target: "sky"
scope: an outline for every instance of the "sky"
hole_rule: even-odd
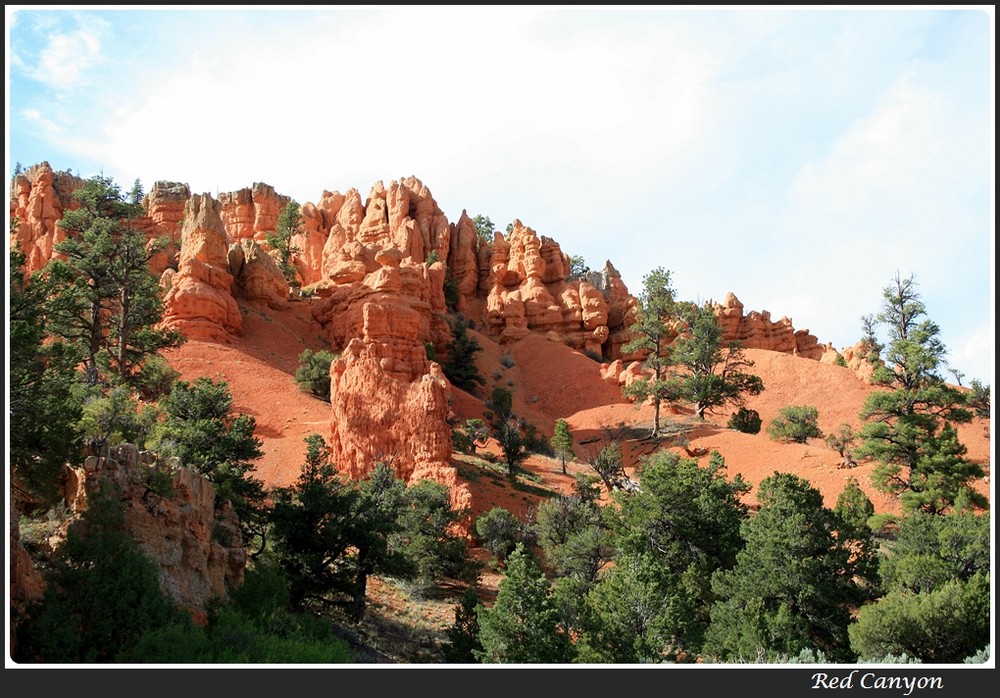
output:
[[[946,376],[993,383],[995,297],[994,6],[874,8],[816,7],[408,6],[304,8],[6,6],[6,153],[8,172],[44,161],[84,177],[104,173],[128,190],[137,178],[147,190],[158,180],[186,182],[195,193],[219,194],[264,182],[301,203],[318,202],[324,192],[358,189],[364,199],[374,183],[415,176],[428,187],[449,221],[485,214],[502,230],[516,218],[598,270],[610,259],[633,294],[640,294],[645,273],[660,267],[670,271],[676,293],[682,300],[721,302],[732,291],[748,311],[767,311],[841,350],[862,338],[862,316],[879,313],[883,290],[896,276],[911,277],[948,350]]]

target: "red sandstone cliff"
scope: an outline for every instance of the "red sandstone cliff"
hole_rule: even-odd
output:
[[[427,360],[427,346],[443,357],[450,339],[449,310],[461,312],[492,340],[504,345],[536,333],[610,363],[603,372],[611,382],[626,383],[639,375],[639,366],[621,361],[621,348],[629,339],[637,304],[609,260],[602,271],[571,278],[569,258],[558,243],[516,220],[507,236],[497,232],[489,243],[482,241],[464,210],[456,223],[449,223],[427,187],[415,177],[373,184],[365,201],[357,190],[324,192],[318,203],[302,204],[303,228],[291,241],[297,251],[292,260],[302,284],[318,296],[310,306],[322,340],[343,355],[331,371],[330,435],[338,461],[356,477],[366,474],[378,458],[391,458],[402,478],[425,477],[453,483],[448,432],[448,385],[437,364]],[[263,183],[214,198],[208,194],[191,195],[187,185],[157,181],[145,200],[146,216],[133,222],[151,238],[167,234],[176,246],[153,262],[165,291],[165,323],[195,340],[225,344],[241,334],[244,322],[242,304],[261,303],[276,311],[289,308],[289,289],[268,249],[266,238],[289,199]],[[14,178],[10,205],[19,222],[10,237],[29,252],[30,269],[37,269],[51,257],[53,245],[66,235],[57,225],[63,211],[73,205],[71,193],[83,181],[42,164]],[[787,317],[774,323],[767,311],[744,313],[742,303],[731,293],[723,304],[713,304],[727,340],[736,340],[749,349],[764,349],[832,362],[837,353],[804,330],[796,331]],[[446,308],[445,283],[450,275],[459,292],[456,308]]]

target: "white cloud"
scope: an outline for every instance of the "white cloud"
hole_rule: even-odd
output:
[[[30,123],[36,128],[41,130],[46,133],[49,138],[55,138],[64,131],[63,127],[58,123],[48,118],[40,111],[36,109],[22,109],[20,113],[24,120]]]
[[[302,202],[318,200],[323,190],[356,187],[364,193],[378,179],[419,176],[454,221],[464,209],[489,215],[501,227],[516,217],[597,268],[609,257],[638,292],[642,275],[658,265],[675,271],[678,292],[719,300],[732,290],[748,308],[790,316],[797,326],[841,347],[858,339],[860,315],[877,310],[881,289],[896,270],[917,273],[927,294],[961,288],[966,297],[984,296],[971,282],[980,283],[990,227],[981,39],[960,13],[943,23],[933,12],[620,12],[553,8],[392,8],[384,10],[165,14],[144,42],[139,14],[127,31],[115,21],[115,44],[93,31],[93,43],[72,29],[50,27],[42,44],[56,84],[75,84],[57,56],[67,56],[70,36],[82,48],[80,81],[108,51],[105,73],[87,89],[34,111],[50,128],[62,123],[55,147],[123,181],[160,179],[187,181],[195,192],[233,191],[261,180]],[[138,39],[143,50],[134,54],[135,79],[98,91],[121,69],[121,38]],[[982,304],[956,302],[957,290],[933,307],[934,313],[983,317]]]
[[[55,90],[66,91],[87,85],[91,79],[90,72],[101,63],[104,57],[102,51],[102,42],[109,29],[108,23],[102,19],[83,14],[74,16],[81,25],[71,31],[54,30],[47,36],[45,45],[40,51],[31,69],[31,74],[34,79]]]
[[[565,167],[607,181],[619,178],[632,182],[667,162],[680,178],[707,137],[706,82],[714,70],[711,55],[678,34],[623,34],[575,25],[572,16],[550,11],[477,11],[396,11],[355,16],[333,29],[306,17],[293,38],[281,28],[268,35],[218,37],[218,43],[201,48],[165,79],[149,78],[150,89],[136,106],[123,105],[101,134],[98,150],[125,168],[190,172],[196,160],[201,174],[218,181],[258,176],[306,185],[303,173],[310,172],[312,187],[292,194],[309,201],[318,198],[324,187],[367,186],[372,182],[345,182],[337,173],[369,170],[380,178],[415,175],[440,192],[506,173]],[[544,31],[558,33],[554,45]]]

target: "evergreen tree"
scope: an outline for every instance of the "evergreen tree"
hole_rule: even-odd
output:
[[[968,422],[972,417],[963,394],[945,382],[938,372],[947,350],[940,340],[938,325],[924,317],[926,308],[920,300],[912,276],[904,279],[897,274],[892,285],[884,288],[882,311],[870,322],[888,329],[888,344],[883,347],[874,340],[873,358],[878,360],[871,382],[878,388],[870,392],[859,416],[865,422],[858,435],[860,442],[855,455],[875,459],[879,464],[872,474],[873,483],[881,490],[900,497],[904,512],[918,509],[932,513],[946,512],[963,491],[979,506],[986,506],[985,498],[971,490],[968,483],[984,474],[981,466],[965,458],[965,448],[959,442],[952,424]]]
[[[497,506],[479,516],[475,521],[474,527],[478,538],[482,541],[483,545],[498,561],[503,562],[523,539],[522,522],[508,510]]]
[[[887,655],[905,655],[926,663],[959,663],[989,642],[990,634],[989,575],[976,575],[969,581],[952,580],[931,591],[917,594],[899,590],[891,591],[876,603],[862,608],[850,630],[852,647],[865,663]]]
[[[851,477],[838,497],[835,505],[834,512],[839,521],[837,525],[838,540],[850,550],[850,562],[856,572],[859,585],[871,596],[877,592],[879,582],[878,571],[879,560],[876,542],[873,537],[869,522],[875,512],[874,505],[861,488],[855,478]]]
[[[759,656],[770,660],[782,656],[796,656],[805,649],[817,649],[835,661],[849,661],[853,659],[848,640],[849,608],[864,597],[856,583],[850,548],[837,537],[839,521],[832,511],[824,507],[822,495],[805,480],[789,473],[775,473],[761,483],[758,495],[760,510],[744,522],[741,530],[746,546],[737,554],[735,567],[717,571],[712,578],[712,589],[719,599],[711,610],[711,623],[706,634],[705,653],[729,661],[752,661]]]
[[[532,663],[555,664],[572,662],[573,646],[569,637],[559,625],[559,615],[552,600],[550,583],[525,550],[523,544],[519,544],[508,558],[505,577],[500,582],[495,603],[489,608],[478,606],[479,638],[483,650],[473,650],[474,656],[483,663],[506,663],[525,664]]]
[[[141,205],[130,202],[110,178],[95,175],[73,194],[80,207],[66,211],[58,224],[67,232],[67,238],[55,246],[58,256],[48,264],[48,275],[58,286],[50,307],[53,330],[63,339],[80,346],[87,384],[97,385],[103,370],[117,381],[134,384],[145,358],[162,349],[179,345],[184,340],[180,333],[158,327],[164,313],[158,282],[149,270],[149,260],[169,244],[169,239],[163,238],[148,242],[143,234],[132,226],[132,219],[141,213]],[[141,194],[141,188],[132,192],[135,197]]]
[[[959,663],[990,642],[990,619],[991,529],[989,513],[975,514],[961,498],[955,511],[942,515],[915,510],[901,520],[895,540],[889,542],[887,554],[882,557],[879,571],[885,595],[860,609],[856,621],[849,629],[852,649],[864,660],[885,656],[905,654],[927,663]]]
[[[551,440],[551,445],[560,460],[563,474],[567,474],[566,465],[567,459],[574,457],[573,446],[573,437],[568,422],[564,419],[558,419],[555,423],[553,436]]]
[[[8,335],[9,339],[8,405],[9,427],[8,455],[13,487],[43,503],[54,503],[58,497],[58,484],[65,462],[80,451],[80,439],[75,427],[81,417],[81,405],[73,390],[78,356],[63,342],[47,341],[47,305],[50,292],[46,277],[38,273],[27,277],[24,272],[25,256],[18,245],[10,250]]]
[[[624,553],[616,556],[614,564],[586,596],[583,611],[583,631],[577,644],[580,661],[586,663],[611,663],[618,664],[657,663],[666,661],[671,649],[676,610],[686,615],[686,608],[673,609],[666,601],[668,594],[661,586],[655,563],[649,556]]]
[[[471,394],[475,394],[480,387],[485,384],[485,380],[478,371],[475,361],[475,356],[482,348],[473,336],[468,335],[466,323],[459,317],[451,320],[451,330],[452,338],[447,347],[447,359],[442,365],[442,370],[451,383]]]
[[[513,397],[511,392],[503,387],[498,386],[493,388],[489,404],[492,410],[492,416],[490,420],[491,432],[503,452],[508,471],[508,478],[514,480],[521,463],[525,461],[529,455],[527,443],[523,430],[523,422],[513,413]]]
[[[636,322],[629,328],[634,338],[622,347],[622,354],[645,353],[644,367],[652,371],[652,377],[636,380],[623,390],[626,396],[642,401],[651,399],[654,407],[654,418],[651,436],[656,439],[660,434],[660,402],[675,400],[678,396],[674,385],[666,381],[666,371],[672,362],[669,346],[677,334],[672,324],[677,310],[669,271],[662,268],[657,268],[645,275],[643,281],[643,290],[640,295]]]
[[[295,380],[300,389],[313,395],[326,402],[330,402],[330,366],[338,356],[322,348],[314,352],[307,348],[298,356],[299,362],[295,375]]]
[[[428,588],[443,578],[450,577],[466,580],[474,580],[478,575],[478,568],[468,556],[467,542],[457,531],[457,525],[466,513],[457,511],[452,507],[449,490],[445,485],[428,480],[423,480],[406,488],[403,504],[398,517],[401,530],[394,535],[393,546],[397,549],[406,551],[415,568],[417,582],[421,588]]]
[[[305,439],[307,447],[305,462],[294,486],[274,490],[274,505],[270,516],[276,556],[289,585],[291,608],[302,611],[309,607],[327,608],[343,603],[352,596],[356,582],[354,574],[343,562],[353,544],[352,529],[360,492],[342,481],[330,460],[328,447],[320,435],[312,434]]]
[[[405,507],[406,487],[389,464],[379,462],[367,478],[361,481],[350,524],[349,533],[351,548],[345,561],[347,566],[353,571],[352,599],[348,609],[348,616],[355,622],[360,622],[366,613],[367,581],[371,575],[380,574],[411,580],[417,573],[418,568],[406,549],[392,544],[403,528],[399,518]]]
[[[229,500],[238,516],[245,545],[255,557],[266,545],[267,511],[265,491],[262,481],[254,476],[254,462],[262,456],[261,441],[255,436],[256,422],[253,416],[232,414],[232,397],[227,382],[201,377],[192,382],[177,381],[169,394],[160,401],[166,417],[165,422],[155,428],[150,438],[151,447],[162,455],[177,456],[183,464],[205,475],[215,484],[217,502]]]
[[[613,556],[611,527],[599,502],[599,492],[591,478],[578,477],[574,494],[551,498],[539,505],[532,529],[549,565],[557,577],[569,577],[582,583],[574,588],[579,592],[585,592],[596,582],[599,572]]]
[[[771,423],[767,430],[772,439],[789,442],[800,443],[806,443],[809,438],[819,438],[823,436],[818,426],[818,409],[813,406],[787,406],[780,409],[779,414]]]
[[[297,271],[292,261],[292,257],[301,251],[291,242],[295,236],[302,234],[303,219],[300,206],[296,201],[291,200],[283,207],[277,222],[276,230],[266,234],[265,239],[268,245],[274,250],[278,267],[290,286],[298,286]]]
[[[455,608],[455,623],[445,631],[446,641],[443,646],[444,662],[452,664],[470,664],[479,662],[475,653],[484,651],[479,639],[479,627],[477,611],[480,602],[474,587],[468,587],[463,594],[460,605]]]
[[[710,608],[719,597],[710,584],[713,573],[733,568],[743,545],[741,528],[748,511],[741,499],[751,488],[738,474],[730,480],[725,475],[725,462],[718,453],[714,453],[707,468],[700,467],[696,459],[683,459],[673,452],[661,451],[641,461],[640,491],[633,494],[617,494],[616,499],[620,513],[615,522],[615,544],[619,552],[614,567],[627,560],[623,575],[613,580],[612,585],[626,585],[631,591],[624,598],[627,604],[643,598],[648,617],[641,627],[650,635],[642,639],[613,638],[611,629],[598,629],[588,641],[588,646],[599,653],[615,656],[626,648],[644,652],[649,656],[633,656],[633,660],[676,659],[698,655],[710,620]],[[591,603],[602,600],[618,608],[612,594],[596,594]],[[609,609],[596,609],[595,616],[600,619],[616,613]]]
[[[739,407],[744,406],[746,396],[757,396],[765,389],[759,377],[745,371],[755,365],[745,357],[736,341],[723,346],[723,334],[714,310],[707,306],[698,308],[691,304],[679,306],[681,323],[680,334],[671,347],[671,367],[664,394],[693,403],[698,419],[704,419],[705,413],[729,404]]]
[[[479,214],[474,217],[473,220],[480,245],[487,245],[492,244],[495,230],[495,226],[488,216]]]

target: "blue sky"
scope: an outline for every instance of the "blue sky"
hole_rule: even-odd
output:
[[[610,258],[633,293],[641,292],[642,276],[655,267],[670,269],[680,298],[721,301],[731,290],[749,310],[767,310],[841,349],[861,338],[861,316],[879,311],[882,290],[896,274],[914,275],[929,315],[940,327],[952,367],[992,385],[994,369],[994,18],[992,6],[860,10],[844,8],[710,8],[412,7],[314,9],[90,9],[7,5],[7,170],[40,162],[88,176],[102,172],[128,188],[135,179],[183,181],[196,192],[224,193],[264,181],[301,202],[318,201],[324,190],[369,192],[372,183],[414,175],[426,183],[451,222],[463,213],[488,215],[500,230],[515,217],[597,268]]]

